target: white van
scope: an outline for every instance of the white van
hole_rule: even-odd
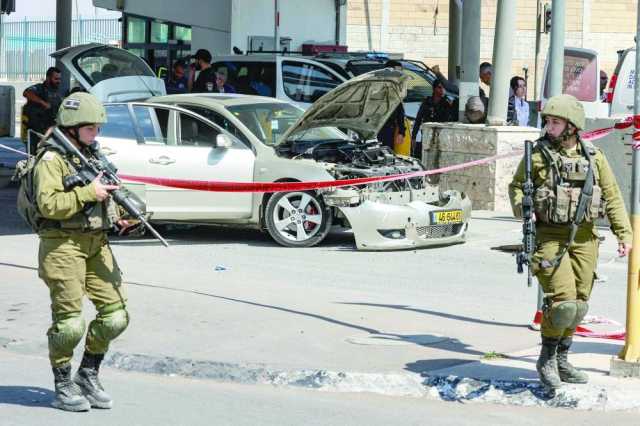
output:
[[[619,59],[614,72],[610,78],[609,85],[606,91],[606,100],[610,105],[610,117],[624,117],[633,114],[634,104],[635,76],[635,63],[636,59],[635,48],[630,48],[619,52]]]
[[[609,104],[601,100],[599,88],[600,65],[597,52],[590,49],[571,47],[565,47],[563,76],[562,93],[573,95],[581,102],[584,107],[586,118],[605,118],[609,116]],[[548,73],[549,59],[547,56],[547,61],[545,65],[543,85],[541,87],[539,110],[543,109],[549,96],[549,88]]]

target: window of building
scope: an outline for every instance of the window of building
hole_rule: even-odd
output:
[[[168,24],[155,21],[151,22],[151,43],[167,43],[169,39],[169,26]]]
[[[146,21],[140,18],[128,17],[127,22],[127,37],[126,41],[129,43],[144,43],[146,40]]]

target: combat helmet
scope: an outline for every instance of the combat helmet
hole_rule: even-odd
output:
[[[106,112],[104,107],[100,101],[92,94],[84,92],[77,92],[70,95],[64,99],[58,111],[57,118],[57,125],[64,127],[74,127],[89,124],[101,124],[107,122]]]
[[[555,116],[566,120],[575,126],[579,130],[583,130],[585,126],[585,115],[583,106],[574,96],[566,94],[562,94],[560,95],[554,96],[548,100],[541,113],[542,118],[544,121],[545,116]]]

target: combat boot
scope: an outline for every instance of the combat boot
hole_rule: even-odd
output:
[[[558,364],[556,359],[556,355],[559,342],[559,338],[552,338],[542,337],[542,343],[540,355],[537,361],[536,366],[540,380],[547,389],[554,390],[562,386],[558,371]]]
[[[557,360],[559,376],[561,381],[569,383],[584,384],[588,382],[588,375],[585,373],[577,369],[568,362],[568,355],[569,349],[572,343],[572,336],[564,337],[560,339],[557,350]]]
[[[67,364],[60,367],[52,367],[54,378],[55,394],[55,398],[51,405],[56,408],[67,411],[78,412],[90,410],[91,406],[89,402],[85,397],[79,386],[71,380],[71,365]]]
[[[113,402],[109,394],[106,393],[98,378],[100,364],[104,358],[104,354],[92,354],[85,352],[80,366],[74,378],[74,382],[81,388],[84,395],[90,403],[91,407],[96,408],[109,409],[113,407]]]

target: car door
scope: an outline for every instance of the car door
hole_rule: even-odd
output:
[[[141,172],[148,177],[206,181],[252,182],[255,156],[245,145],[213,123],[205,118],[178,107],[144,103],[132,103],[131,108],[136,124],[138,134],[142,142],[139,146]],[[204,221],[218,219],[237,219],[250,217],[252,212],[252,193],[230,193],[190,190],[157,185],[147,185],[145,189],[148,207],[154,214],[154,220],[177,220]],[[232,141],[232,145],[227,148],[217,146],[216,137],[221,133],[226,134]]]
[[[312,103],[326,93],[338,86],[346,80],[329,68],[324,65],[311,60],[289,57],[276,57],[277,71],[276,86],[277,98],[294,103],[304,109],[308,108]]]
[[[144,146],[138,135],[134,118],[129,105],[125,103],[120,103],[116,104],[105,104],[105,108],[107,115],[107,122],[102,125],[100,133],[96,139],[99,143],[101,153],[111,162],[116,166],[119,174],[140,175],[144,173],[143,169],[144,165],[142,161],[142,153]],[[137,182],[129,182],[126,186],[146,202],[146,184]]]

